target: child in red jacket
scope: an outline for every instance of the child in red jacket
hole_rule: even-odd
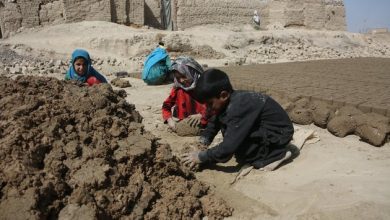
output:
[[[168,124],[169,128],[175,131],[176,129],[176,122],[184,119],[188,117],[192,118],[193,125],[201,127],[205,127],[207,125],[206,106],[196,101],[193,96],[193,89],[195,88],[197,81],[200,76],[204,71],[200,64],[196,62],[193,58],[184,56],[179,57],[172,63],[171,70],[174,76],[174,84],[169,96],[163,103],[162,110],[162,114],[164,122]]]

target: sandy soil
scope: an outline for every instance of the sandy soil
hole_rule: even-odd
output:
[[[310,145],[305,145],[299,156],[292,162],[273,172],[252,171],[249,175],[232,186],[228,183],[233,180],[238,171],[234,161],[195,173],[198,179],[211,185],[214,191],[235,209],[231,219],[390,219],[390,172],[388,168],[390,164],[390,143],[378,148],[363,142],[356,136],[349,136],[339,139],[323,129],[310,125],[302,127],[315,130],[320,136],[320,141]],[[125,70],[129,72],[140,71],[144,57],[155,46],[158,39],[162,39],[170,45],[174,55],[189,54],[197,48],[196,58],[209,66],[231,66],[247,64],[269,63],[301,60],[358,57],[390,57],[390,39],[389,35],[377,36],[354,34],[343,32],[330,32],[295,30],[279,31],[254,31],[246,27],[223,27],[213,26],[193,28],[182,32],[165,32],[156,30],[134,29],[103,22],[82,22],[28,30],[0,43],[13,45],[15,51],[25,56],[46,59],[60,59],[67,63],[72,50],[77,47],[83,47],[91,52],[92,58],[117,59],[122,65],[101,64],[101,71],[107,74],[112,79],[111,73],[120,70]],[[145,129],[160,138],[160,142],[169,144],[174,154],[178,154],[186,146],[195,141],[197,137],[181,137],[169,132],[161,120],[161,103],[169,94],[170,85],[147,87],[140,79],[126,78],[133,87],[124,88],[128,95],[126,100],[134,104],[138,112],[142,115]],[[62,78],[62,73],[50,74]],[[222,140],[219,135],[215,142]]]
[[[390,190],[387,186],[390,182],[390,172],[387,168],[390,164],[390,147],[389,143],[380,148],[376,148],[359,140],[358,136],[348,136],[344,138],[337,138],[324,129],[311,125],[302,127],[315,130],[319,135],[321,140],[315,144],[305,145],[299,156],[292,163],[288,164],[273,172],[252,171],[249,175],[231,187],[230,183],[238,172],[234,159],[226,164],[221,164],[211,169],[206,169],[196,174],[199,179],[214,186],[216,190],[235,210],[231,219],[369,219],[388,219],[390,215]],[[133,87],[126,89],[129,95],[128,100],[133,102],[144,118],[145,128],[150,130],[163,141],[170,144],[174,153],[178,153],[189,143],[196,141],[196,137],[179,137],[175,134],[168,131],[161,119],[161,102],[169,93],[170,85],[147,87],[141,80],[128,78]],[[218,136],[215,143],[222,139]]]

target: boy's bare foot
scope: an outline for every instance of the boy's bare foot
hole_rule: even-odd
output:
[[[292,157],[292,153],[289,149],[289,151],[287,151],[285,156],[281,159],[273,162],[274,163],[268,164],[268,165],[264,167],[259,169],[259,170],[264,171],[272,171],[276,169],[281,163],[287,160]]]

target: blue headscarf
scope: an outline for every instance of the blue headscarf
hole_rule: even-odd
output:
[[[70,65],[65,77],[66,80],[76,80],[85,83],[89,77],[93,76],[97,78],[100,82],[105,83],[107,83],[107,81],[103,75],[102,75],[94,69],[91,65],[91,60],[89,54],[86,50],[80,49],[76,49],[72,54],[71,64]],[[83,58],[86,62],[87,66],[87,70],[85,74],[82,76],[78,75],[74,68],[74,62],[79,58]]]
[[[162,60],[166,59],[166,58],[168,55],[167,50],[162,47],[159,46],[148,55],[145,62],[144,63],[144,68],[142,74],[142,78],[143,80],[147,80],[149,78],[150,70],[154,65]]]

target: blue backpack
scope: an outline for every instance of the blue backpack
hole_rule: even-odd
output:
[[[169,56],[166,50],[160,47],[158,47],[150,53],[146,59],[144,63],[144,68],[142,72],[142,80],[149,85],[153,85],[162,83],[165,80],[167,72],[169,71],[169,61],[167,64],[167,60],[170,61]]]

